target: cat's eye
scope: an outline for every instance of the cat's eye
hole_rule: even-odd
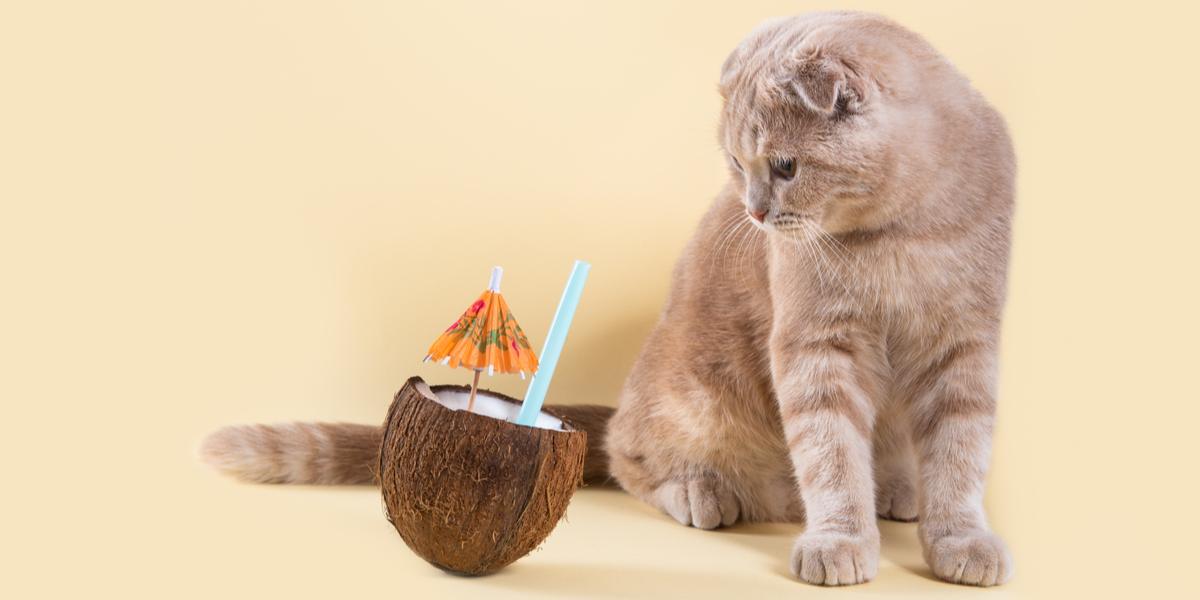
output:
[[[735,156],[734,158],[730,153],[729,158],[738,172],[745,172],[742,166]]]
[[[772,174],[777,177],[786,180],[792,179],[796,173],[796,160],[789,158],[772,158],[770,162]]]

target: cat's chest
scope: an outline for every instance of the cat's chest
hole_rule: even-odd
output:
[[[887,246],[862,252],[857,262],[858,270],[844,275],[862,306],[872,308],[883,315],[911,315],[946,309],[956,304],[962,292],[970,282],[970,273],[953,249],[941,244],[926,243]]]
[[[885,318],[906,316],[913,317],[951,308],[962,302],[973,286],[971,269],[953,248],[937,243],[881,243],[867,246],[843,246],[838,248],[802,247],[790,254],[776,253],[773,258],[780,262],[772,270],[772,287],[777,290],[776,297],[788,304],[799,303],[819,314],[827,306],[857,307],[857,312]]]

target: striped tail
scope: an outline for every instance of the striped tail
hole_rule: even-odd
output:
[[[287,423],[272,425],[244,425],[224,427],[207,436],[200,446],[200,456],[208,464],[241,480],[258,483],[348,485],[377,483],[375,473],[382,436],[382,427],[344,423]],[[588,405],[546,406],[547,412],[588,433],[588,448],[584,469],[584,483],[598,485],[609,483],[608,462],[604,449],[604,437],[608,420],[615,410],[610,407]]]
[[[217,469],[246,481],[264,483],[308,484],[371,484],[376,479],[371,466],[376,463],[381,440],[381,427],[342,423],[289,423],[273,425],[245,425],[224,427],[209,435],[201,444],[200,455],[204,461]]]

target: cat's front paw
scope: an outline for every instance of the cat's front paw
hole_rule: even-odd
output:
[[[710,476],[691,478],[685,481],[669,480],[658,488],[654,494],[656,502],[661,509],[681,523],[703,529],[714,529],[721,526],[728,526],[737,521],[739,514],[739,505],[735,495],[729,486]]]
[[[798,538],[793,550],[791,562],[793,574],[807,583],[832,586],[865,583],[877,575],[880,546],[878,534],[870,535],[853,535],[819,532],[806,532]]]
[[[1007,582],[1012,575],[1012,560],[1006,546],[1000,538],[989,532],[974,531],[966,533],[948,535],[926,542],[925,554],[927,562],[938,578],[953,583],[981,586],[992,586]]]

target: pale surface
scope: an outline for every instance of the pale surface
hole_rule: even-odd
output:
[[[718,69],[729,49],[762,18],[816,7],[810,2],[325,2],[211,0],[190,2],[7,2],[0,10],[0,272],[1,470],[3,474],[0,597],[241,598],[498,598],[557,593],[707,597],[979,597],[980,592],[932,582],[920,565],[913,526],[884,525],[884,561],[877,581],[851,590],[820,591],[784,574],[795,526],[759,526],[714,533],[685,529],[618,492],[582,492],[543,550],[496,577],[469,581],[445,576],[416,559],[386,523],[374,490],[238,486],[200,466],[192,454],[203,434],[225,423],[311,419],[381,422],[393,392],[414,373],[434,383],[467,383],[471,374],[419,363],[429,343],[486,284],[491,265],[506,266],[505,295],[536,348],[540,346],[574,258],[595,265],[548,401],[611,403],[664,299],[671,263],[726,175],[715,137]],[[1167,3],[1106,4],[1006,0],[1000,3],[863,1],[926,35],[964,70],[1008,118],[1018,148],[1020,196],[1002,367],[1002,397],[987,507],[1016,554],[1017,580],[988,597],[1194,597],[1197,429],[1197,167],[1196,16]],[[520,397],[520,378],[496,376],[486,384]]]

